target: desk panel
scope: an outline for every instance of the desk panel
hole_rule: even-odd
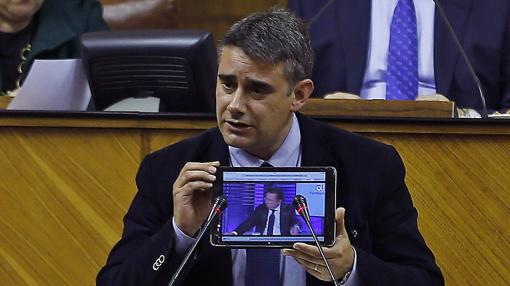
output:
[[[138,165],[145,154],[193,135],[215,125],[213,117],[177,117],[128,115],[98,116],[87,114],[49,114],[16,114],[10,116],[0,115],[0,205],[0,280],[3,285],[92,285],[111,248],[121,235],[123,217],[136,191],[134,179]],[[321,118],[327,123],[363,134],[396,147],[403,159],[407,169],[407,182],[420,217],[418,225],[435,255],[449,285],[506,285],[510,279],[510,229],[507,224],[510,213],[510,130],[503,124],[475,121],[427,121],[357,120],[342,118]]]

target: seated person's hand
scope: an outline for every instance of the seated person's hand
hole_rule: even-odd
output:
[[[469,108],[457,108],[458,117],[461,118],[480,118],[482,117],[480,113],[477,111],[473,109]]]
[[[347,234],[344,224],[345,209],[339,207],[336,211],[337,235],[335,245],[329,248],[323,247],[324,253],[328,260],[336,279],[344,276],[346,272],[350,271],[352,269],[354,261],[354,252]],[[291,256],[310,274],[323,281],[331,281],[331,278],[325,265],[322,259],[319,251],[315,245],[310,245],[302,243],[295,243],[292,249],[284,249],[282,254]]]
[[[449,99],[444,96],[440,94],[432,94],[428,95],[421,95],[416,98],[417,101],[450,101]]]
[[[152,28],[170,28],[176,26],[176,20],[177,8],[174,0],[127,0],[123,2],[112,4],[105,4],[103,15],[110,28],[115,29],[129,29]]]
[[[298,225],[294,225],[290,230],[290,234],[293,235],[299,235],[300,233],[300,229]]]
[[[207,162],[203,163],[191,162],[186,163],[181,170],[179,175],[174,183],[173,188],[174,220],[178,227],[187,235],[192,236],[198,231],[201,225],[206,219],[211,209],[211,204],[212,194],[210,190],[216,178],[215,174],[217,169],[216,167],[221,164],[217,161],[213,162]]]
[[[22,88],[18,88],[14,90],[9,93],[8,96],[12,97],[16,97],[19,93],[21,89]]]
[[[361,99],[360,96],[353,94],[342,92],[333,92],[335,93],[330,93],[325,95],[324,98],[325,99]]]

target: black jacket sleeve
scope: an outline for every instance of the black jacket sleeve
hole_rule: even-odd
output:
[[[167,285],[183,258],[175,253],[175,234],[171,220],[172,207],[171,198],[171,189],[167,190],[167,195],[158,200],[152,196],[157,188],[154,183],[156,179],[152,177],[151,155],[142,162],[137,175],[137,183],[138,191],[124,219],[124,231],[121,239],[112,250],[108,258],[107,263],[99,273],[96,281],[98,286],[109,286],[120,285],[124,286],[137,285]]]

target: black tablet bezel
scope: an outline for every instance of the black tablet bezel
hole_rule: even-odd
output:
[[[213,196],[223,195],[223,173],[226,172],[311,172],[324,172],[326,175],[325,186],[326,184],[326,190],[324,226],[324,241],[320,241],[321,246],[331,246],[334,244],[336,235],[335,213],[336,205],[336,195],[337,173],[335,167],[231,167],[219,166],[216,175],[216,180],[213,186]],[[313,244],[313,240],[303,241],[280,241],[276,242],[272,241],[244,241],[228,242],[222,240],[221,225],[221,216],[211,225],[211,231],[210,240],[212,245],[220,247],[241,248],[285,248],[290,247],[297,242],[301,242]],[[307,236],[309,240],[312,236]],[[307,228],[304,224],[302,227]]]

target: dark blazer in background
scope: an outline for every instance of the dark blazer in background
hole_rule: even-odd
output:
[[[250,230],[255,226],[255,232],[261,233],[262,235],[265,229],[269,211],[265,204],[260,204],[262,205],[257,206],[254,211],[250,214],[248,218],[239,225],[234,231],[241,235]],[[296,217],[295,212],[293,207],[289,205],[281,204],[280,207],[280,229],[281,235],[290,235],[290,230],[293,226],[298,225],[298,221]]]
[[[347,208],[345,222],[349,237],[357,252],[357,271],[361,285],[375,285],[402,286],[417,285],[430,286],[444,284],[441,273],[417,228],[417,214],[404,181],[405,173],[403,164],[397,152],[390,146],[318,122],[298,114],[302,140],[302,166],[334,166],[338,172],[337,195],[337,205]],[[143,160],[137,175],[138,191],[124,219],[124,230],[121,239],[112,250],[105,265],[97,277],[97,286],[132,286],[137,285],[166,286],[183,258],[176,253],[172,219],[173,213],[172,186],[184,164],[189,161],[202,162],[219,160],[221,165],[228,166],[228,149],[218,128],[213,128],[193,138],[187,139],[149,155]],[[206,235],[198,247],[199,251],[188,271],[184,285],[232,285],[232,261],[230,249],[212,247]],[[307,285],[330,285],[311,276],[307,274]],[[154,262],[160,257],[165,261],[159,266]]]
[[[371,0],[335,0],[310,27],[312,42],[315,53],[315,65],[313,75],[315,86],[314,97],[321,97],[328,93],[341,91],[360,95],[363,78],[367,64],[371,13]],[[487,107],[492,110],[501,110],[510,108],[510,0],[441,0],[443,7],[455,30],[483,85],[487,99]],[[446,96],[460,107],[467,107],[481,109],[481,103],[477,88],[444,23],[436,8],[434,43],[434,67],[437,92]],[[288,0],[288,7],[307,22],[314,17],[327,0]]]

